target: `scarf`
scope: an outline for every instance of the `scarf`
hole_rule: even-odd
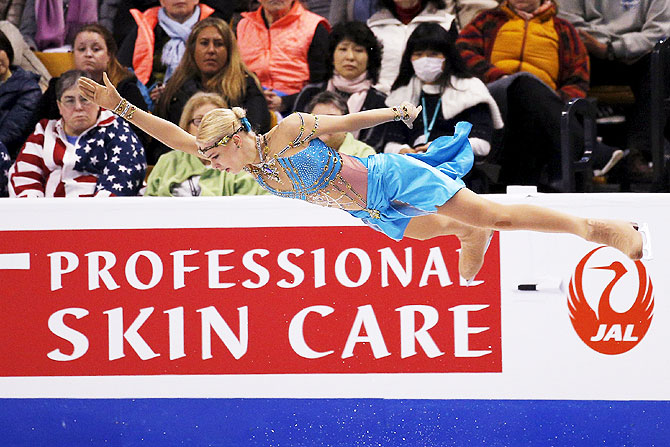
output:
[[[347,100],[347,105],[350,113],[360,112],[368,92],[373,83],[367,78],[367,70],[357,77],[351,80],[349,80],[334,72],[328,83],[327,90],[330,91],[339,91],[351,94]],[[354,132],[354,138],[358,137],[359,131]]]
[[[165,75],[164,83],[170,78],[179,64],[185,51],[185,44],[194,25],[199,21],[201,8],[197,7],[192,16],[187,19],[184,23],[180,23],[168,17],[163,8],[160,8],[158,14],[159,24],[171,39],[164,45],[162,52],[161,61],[167,68]]]
[[[77,32],[84,24],[94,23],[98,21],[97,5],[97,0],[69,0],[66,16],[64,11],[63,0],[35,0],[35,13],[37,29],[35,37],[35,42],[39,50],[62,47],[66,43],[72,43]]]

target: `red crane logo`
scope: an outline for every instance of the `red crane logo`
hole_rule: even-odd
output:
[[[579,337],[590,347],[600,353],[612,355],[620,354],[628,351],[637,345],[646,334],[652,320],[654,303],[652,282],[643,263],[639,260],[634,262],[637,270],[638,289],[636,299],[630,308],[624,312],[618,312],[613,309],[611,304],[612,292],[618,282],[629,272],[623,263],[615,261],[608,265],[586,268],[587,262],[597,251],[606,247],[598,247],[587,254],[578,264],[569,285],[568,305],[572,324]],[[611,270],[614,276],[604,289],[599,299],[596,313],[587,302],[584,291],[583,282],[590,270]]]

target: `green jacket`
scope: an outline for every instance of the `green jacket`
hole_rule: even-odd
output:
[[[150,196],[173,196],[172,191],[175,186],[179,186],[193,176],[200,176],[198,183],[200,190],[200,195],[205,196],[259,195],[268,194],[248,173],[231,174],[206,167],[196,156],[179,151],[172,151],[161,156],[148,177],[145,195]]]
[[[365,143],[354,138],[353,134],[347,133],[343,142],[338,150],[341,153],[348,155],[356,156],[362,158],[366,158],[367,156],[376,154],[376,151],[372,147]]]

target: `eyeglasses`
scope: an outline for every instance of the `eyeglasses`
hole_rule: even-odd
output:
[[[210,146],[203,149],[201,150],[204,152],[219,146],[222,146],[228,143],[233,136],[243,130],[244,130],[244,125],[233,132],[232,134],[224,136],[223,138],[216,143]]]
[[[75,108],[77,104],[77,98],[68,96],[59,100],[60,103],[65,107],[69,109]],[[82,96],[78,97],[79,103],[82,107],[86,107],[91,106],[95,104]]]

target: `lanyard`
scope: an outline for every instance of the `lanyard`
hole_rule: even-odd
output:
[[[424,124],[424,131],[425,143],[427,143],[431,132],[433,128],[439,111],[441,107],[441,96],[439,99],[435,108],[430,124],[427,124],[427,116],[426,109],[425,98],[422,94],[421,100],[422,104],[422,116]]]

